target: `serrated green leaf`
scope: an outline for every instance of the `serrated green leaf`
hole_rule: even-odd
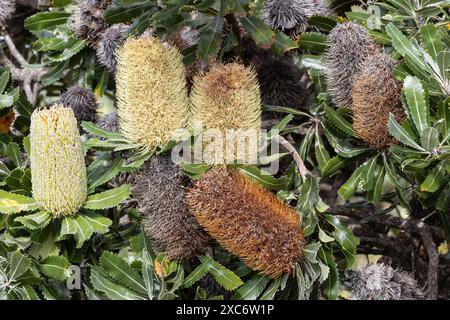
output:
[[[320,171],[323,173],[323,171],[324,167],[329,160],[330,160],[330,156],[323,143],[320,137],[318,130],[316,130],[315,135],[315,151],[316,159],[318,163]]]
[[[43,77],[42,75],[41,81],[44,86],[47,86],[52,84],[57,81],[63,77],[65,71],[66,71],[70,64],[70,60],[65,60],[51,67],[48,71]]]
[[[212,20],[204,30],[200,33],[199,38],[197,50],[197,56],[204,61],[209,61],[209,58],[215,58],[219,52],[222,39],[223,19],[219,15]]]
[[[69,270],[70,264],[66,258],[62,256],[49,256],[41,262],[38,265],[40,271],[47,276],[61,281],[67,279],[70,274]]]
[[[96,194],[88,196],[88,197],[83,207],[89,209],[97,210],[115,207],[125,200],[131,195],[130,186],[128,185],[122,185],[122,186],[103,192]]]
[[[337,21],[333,18],[332,17],[318,16],[313,16],[309,18],[308,23],[308,24],[319,27],[321,30],[329,32],[330,31],[337,25]]]
[[[317,263],[317,255],[318,251],[321,246],[320,242],[313,242],[315,243],[310,243],[304,246],[304,257],[312,263]]]
[[[391,113],[390,112],[389,119],[389,124],[388,122],[389,130],[390,134],[396,139],[404,144],[414,148],[421,151],[427,151],[424,149],[412,139],[406,130],[400,126],[396,120],[395,116]]]
[[[84,121],[81,123],[81,127],[86,131],[93,135],[96,135],[107,139],[118,140],[122,140],[126,141],[125,137],[119,133],[113,132],[106,129],[100,127],[91,122]]]
[[[282,190],[286,185],[286,180],[282,178],[278,179],[275,178],[269,174],[263,171],[256,167],[252,166],[246,166],[238,169],[251,179],[255,181],[264,187],[270,190],[277,190],[275,191]]]
[[[418,48],[392,23],[389,23],[386,27],[387,34],[391,37],[392,43],[395,49],[405,58],[408,63],[408,66],[413,66],[416,72],[421,74],[426,75],[427,66],[426,65],[421,58],[421,54]]]
[[[209,260],[205,260],[199,265],[185,278],[183,286],[186,288],[188,288],[205,276],[208,272],[210,267],[209,262]]]
[[[111,277],[123,285],[137,292],[144,294],[148,293],[143,280],[136,271],[132,268],[120,257],[110,252],[105,251],[100,259],[100,264],[104,271]]]
[[[440,187],[443,181],[444,176],[446,171],[445,163],[444,161],[440,163],[427,175],[427,176],[423,182],[420,187],[421,192],[436,192]]]
[[[375,205],[379,204],[381,200],[382,193],[383,189],[383,184],[385,176],[386,171],[384,166],[380,166],[377,171],[377,173],[374,186],[368,191],[368,196],[367,194],[368,200],[369,202]]]
[[[37,209],[36,201],[32,198],[17,194],[11,193],[0,189],[0,213],[8,214],[12,214],[24,211],[31,211]]]
[[[14,251],[11,255],[9,261],[9,270],[8,275],[9,281],[11,281],[15,280],[25,273],[29,268],[31,264],[31,262],[29,258],[18,251]]]
[[[308,175],[305,180],[302,184],[299,189],[298,201],[297,206],[297,210],[305,214],[311,211],[311,210],[317,203],[319,196],[319,185],[318,181],[314,176]]]
[[[49,212],[45,211],[40,211],[38,212],[33,214],[20,217],[16,218],[15,220],[21,223],[28,228],[32,230],[33,230],[45,227],[51,220],[51,216]]]
[[[153,264],[152,259],[150,255],[146,249],[142,249],[142,273],[144,282],[147,292],[147,294],[150,300],[153,300],[154,296],[154,292],[155,288],[154,279]]]
[[[10,79],[10,74],[8,70],[4,70],[0,76],[0,94],[4,92]]]
[[[366,162],[365,164],[367,168],[363,177],[364,184],[362,185],[363,189],[367,191],[372,189],[376,179],[375,178],[375,173],[376,173],[379,166],[378,167],[377,161],[378,155],[371,159]]]
[[[439,142],[439,135],[438,131],[434,128],[433,127],[429,127],[425,129],[424,129],[422,133],[421,142],[422,147],[426,150],[432,152]]]
[[[106,10],[104,16],[106,23],[110,24],[121,23],[130,21],[135,18],[142,14],[149,6],[148,2],[139,2],[130,6],[124,6],[126,7],[120,6],[114,7]]]
[[[11,172],[8,168],[4,163],[0,161],[0,176],[4,176],[3,177],[9,176]]]
[[[25,27],[32,32],[36,32],[47,28],[66,23],[68,18],[70,17],[70,13],[66,12],[59,12],[53,11],[51,12],[40,12],[33,15],[29,17],[25,20]]]
[[[17,167],[21,166],[21,165],[23,161],[21,150],[19,144],[12,142],[8,144],[6,150],[6,154],[13,162]]]
[[[200,262],[209,264],[209,272],[213,277],[217,283],[227,290],[234,290],[243,285],[242,280],[232,271],[223,266],[219,263],[206,256],[200,256]]]
[[[113,158],[112,162],[105,166],[100,166],[96,167],[93,171],[89,172],[87,177],[88,179],[88,194],[94,191],[96,187],[100,186],[108,182],[116,176],[120,172],[123,159],[118,157],[114,159]]]
[[[339,170],[347,165],[351,160],[351,159],[342,158],[341,156],[335,156],[329,160],[325,165],[323,169],[322,176],[324,177],[328,177],[335,173]]]
[[[250,35],[257,45],[266,46],[270,44],[274,36],[274,33],[270,27],[259,18],[255,16],[244,16],[239,20],[244,28]]]
[[[432,58],[436,59],[439,52],[443,50],[442,40],[439,32],[435,25],[431,24],[427,24],[427,25],[421,27],[420,30],[425,47],[427,51],[430,55]]]
[[[353,137],[357,137],[357,136],[353,129],[352,125],[337,112],[331,108],[329,107],[325,107],[325,117],[332,126],[336,129],[343,133]]]
[[[93,287],[98,291],[102,292],[107,295],[109,299],[116,300],[144,300],[146,299],[136,294],[124,287],[115,283],[104,274],[100,269],[96,267],[92,267],[91,270],[90,281]]]
[[[77,233],[78,228],[76,222],[75,222],[73,217],[69,216],[67,216],[63,218],[61,223],[60,238],[61,238],[67,235],[73,235]]]
[[[355,254],[357,245],[359,244],[359,239],[353,235],[350,229],[341,222],[337,217],[326,214],[324,217],[328,223],[330,223],[334,228],[334,237],[344,250],[351,254]]]
[[[320,228],[319,229],[319,240],[324,243],[326,243],[334,241],[335,239],[327,234],[327,233]]]
[[[102,234],[107,232],[112,224],[112,221],[108,218],[98,213],[94,212],[89,212],[82,215],[92,228],[95,232]]]
[[[448,211],[450,207],[450,182],[448,182],[444,189],[442,191],[437,201],[436,208],[438,210],[445,213],[448,212]],[[447,219],[446,217],[443,218]]]
[[[273,52],[278,55],[281,56],[286,52],[293,49],[297,48],[297,43],[285,34],[279,31],[275,31],[275,34],[274,41],[271,48],[272,52]]]
[[[275,295],[276,293],[279,289],[281,285],[281,277],[277,277],[279,278],[272,280],[272,282],[270,285],[262,295],[261,294],[260,300],[274,300]]]
[[[234,300],[255,300],[259,297],[266,287],[268,283],[271,279],[269,277],[257,274],[255,274],[254,276],[238,289],[236,291],[232,298]]]
[[[427,105],[426,98],[426,94],[420,81],[417,77],[407,76],[404,82],[403,90],[404,90],[405,97],[408,103],[409,110],[413,121],[420,135],[422,136],[422,133],[425,128],[429,127],[429,121],[430,117],[429,112]]]
[[[313,51],[318,52],[324,52],[328,46],[328,38],[325,34],[313,32],[304,32],[300,37],[298,42],[300,47],[304,49]]]
[[[339,188],[338,193],[341,196],[347,201],[348,200],[352,197],[357,190],[358,186],[360,183],[366,172],[367,168],[364,164],[363,164],[355,170],[348,180]]]
[[[75,225],[76,229],[76,234],[75,232],[74,236],[76,240],[76,247],[79,248],[82,246],[85,241],[89,239],[94,232],[93,228],[82,215],[76,215],[76,217],[72,220]]]
[[[87,44],[85,40],[78,40],[76,43],[69,47],[67,47],[62,51],[64,52],[51,56],[47,56],[42,59],[42,63],[49,65],[53,63],[58,63],[69,59],[81,51]]]

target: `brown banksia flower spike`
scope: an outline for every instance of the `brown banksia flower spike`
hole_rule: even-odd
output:
[[[155,249],[160,252],[164,252],[168,255],[169,259],[192,259],[198,254],[203,253],[208,244],[210,237],[203,229],[189,210],[185,202],[185,191],[190,182],[189,178],[185,176],[180,167],[173,163],[169,155],[162,155],[153,157],[145,163],[141,169],[136,175],[133,187],[133,192],[138,201],[138,208],[143,214],[143,227],[145,232],[148,237],[154,240]]]
[[[401,100],[401,93],[402,87],[400,82],[394,77],[395,64],[391,57],[386,54],[376,54],[367,59],[362,67],[362,69],[355,78],[353,85],[352,95],[353,101],[353,127],[360,138],[374,148],[379,149],[384,149],[396,141],[390,134],[388,128],[388,124],[389,114],[392,113],[396,118],[397,122],[401,123],[405,120],[406,116]]]
[[[241,259],[252,269],[268,276],[277,277],[284,273],[292,273],[296,263],[303,253],[303,233],[299,214],[292,209],[271,193],[236,170],[216,167],[203,175],[187,193],[187,202],[190,209],[202,226],[227,250]]]
[[[363,27],[356,23],[352,22],[339,24],[330,32],[329,37],[330,44],[326,55],[327,77],[326,77],[328,89],[332,100],[336,107],[352,107],[352,86],[355,75],[361,70],[364,62],[368,57],[376,52],[377,48],[367,32]]]

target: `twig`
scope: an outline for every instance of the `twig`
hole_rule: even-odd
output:
[[[11,73],[13,79],[20,81],[22,84],[23,89],[27,98],[32,105],[36,104],[37,97],[40,87],[39,79],[46,73],[47,73],[47,69],[43,67],[33,69],[27,68],[28,62],[20,53],[17,49],[9,34],[4,32],[3,36],[4,38],[10,53],[17,61],[21,67],[17,67],[11,60],[7,58],[3,51],[0,48],[0,62],[7,66]]]
[[[294,162],[295,162],[300,175],[301,176],[303,181],[305,181],[306,177],[307,174],[311,174],[309,170],[306,167],[302,159],[297,151],[293,145],[281,135],[277,135],[277,136],[273,138],[282,145],[288,152],[293,158]]]
[[[438,295],[438,275],[439,255],[437,251],[436,245],[433,240],[429,226],[423,222],[420,222],[415,225],[416,232],[421,236],[423,244],[427,252],[428,258],[427,288],[427,300],[436,300]]]
[[[28,63],[24,57],[22,55],[17,49],[14,43],[9,34],[5,32],[3,35],[5,41],[12,56],[18,61],[21,66],[22,67],[26,66]]]

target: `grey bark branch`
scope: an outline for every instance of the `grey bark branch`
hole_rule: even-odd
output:
[[[282,136],[280,134],[273,138],[281,144],[288,152],[292,157],[295,163],[301,177],[304,182],[307,174],[310,174],[298,152],[292,144]]]

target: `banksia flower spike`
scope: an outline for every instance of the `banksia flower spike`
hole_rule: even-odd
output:
[[[116,50],[122,46],[125,40],[124,33],[128,30],[128,26],[124,24],[115,24],[104,31],[100,38],[96,52],[97,57],[100,64],[108,69],[111,73],[115,73],[116,65],[116,58],[115,56]]]
[[[11,18],[15,11],[16,6],[15,1],[16,0],[0,0],[0,25],[5,23],[5,22]]]
[[[261,126],[261,99],[259,86],[256,73],[252,68],[248,68],[238,63],[232,63],[228,64],[217,64],[212,66],[209,72],[200,74],[194,78],[193,87],[191,93],[191,119],[193,127],[200,123],[203,129],[212,129],[219,130],[224,137],[224,141],[232,139],[235,137],[226,135],[226,130],[236,130],[249,131],[255,134],[254,138],[257,140]],[[244,155],[246,161],[254,157],[258,151],[255,148],[249,145],[249,153]],[[234,153],[235,161],[238,155]]]
[[[240,258],[252,269],[273,277],[277,277],[284,273],[292,273],[296,262],[303,254],[303,234],[300,224],[300,215],[285,204],[273,194],[265,190],[258,184],[250,180],[240,172],[234,170],[217,167],[204,174],[187,195],[187,201],[191,210],[201,225],[226,249]]]
[[[266,0],[263,15],[264,20],[271,28],[280,30],[290,36],[294,37],[310,29],[310,25],[308,23],[309,18],[313,16],[327,16],[332,14],[331,10],[328,6],[325,0]]]
[[[171,46],[162,44],[159,39],[151,37],[129,38],[117,52],[116,89],[117,94],[119,122],[122,134],[138,147],[145,151],[149,151],[166,144],[173,138],[174,130],[187,127],[189,107],[184,67],[181,54],[177,49]]]
[[[291,58],[287,57],[281,58],[277,58],[266,54],[256,59],[255,64],[257,75],[261,90],[262,101],[266,104],[295,108],[299,108],[304,107],[307,100],[312,92],[312,87],[307,73],[294,64]]]
[[[91,91],[87,89],[76,85],[71,87],[65,92],[61,96],[61,102],[64,106],[72,109],[78,122],[79,128],[82,121],[89,121],[94,122],[96,118],[96,111],[97,105],[96,100],[94,95]]]
[[[360,72],[355,78],[353,85],[352,95],[353,101],[353,127],[360,138],[373,147],[377,149],[384,149],[396,141],[390,134],[388,128],[388,121],[390,113],[394,114],[398,122],[402,123],[406,117],[401,100],[401,83],[394,78],[395,63],[388,54],[376,54],[366,60]]]
[[[203,252],[210,237],[202,228],[190,212],[185,202],[185,188],[189,183],[189,178],[184,175],[180,167],[172,162],[170,156],[156,156],[147,161],[137,175],[134,183],[133,192],[138,201],[139,210],[143,213],[143,225],[146,235],[150,238],[154,240],[155,249],[160,252],[164,252],[168,255],[169,259],[190,259]]]
[[[365,60],[372,54],[376,53],[376,47],[374,43],[370,38],[366,30],[358,24],[353,22],[346,22],[348,23],[339,24],[329,33],[330,45],[326,55],[327,75],[327,84],[333,103],[338,107],[352,107],[352,98],[351,94],[353,81],[355,76],[361,69]]]
[[[61,105],[55,105],[49,109],[35,110],[31,116],[30,139],[30,156],[33,197],[41,208],[50,212],[55,216],[74,214],[84,204],[87,194],[86,170],[83,151],[75,117],[72,110]]]
[[[391,266],[380,263],[378,264],[369,264],[359,270],[353,275],[351,284],[353,289],[353,300],[420,300],[425,298],[424,293],[417,283],[413,276],[405,272],[392,268]]]
[[[103,117],[99,120],[97,121],[97,125],[102,128],[113,132],[119,132],[119,120],[117,112],[112,112]]]
[[[96,47],[100,37],[107,27],[107,25],[104,19],[104,14],[107,8],[112,4],[112,0],[76,0],[77,7],[73,17],[72,28],[73,26],[76,36],[82,39],[85,39],[90,46]]]

